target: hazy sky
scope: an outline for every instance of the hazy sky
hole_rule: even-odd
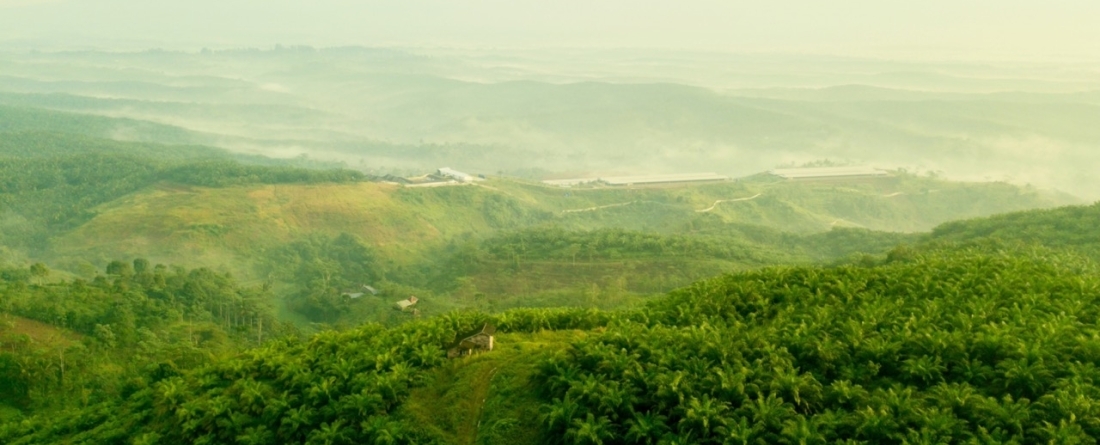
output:
[[[50,42],[55,46],[108,45],[181,47],[270,46],[275,44],[461,46],[490,47],[544,46],[652,47],[744,51],[789,51],[909,57],[967,57],[1027,59],[1046,56],[1094,59],[1100,56],[1100,0],[662,0],[305,0],[0,0],[0,41]]]

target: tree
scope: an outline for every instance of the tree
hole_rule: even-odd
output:
[[[41,262],[37,262],[33,264],[29,268],[31,276],[41,283],[50,272],[47,266]]]
[[[106,269],[106,273],[109,275],[112,275],[124,277],[130,277],[133,273],[133,269],[129,263],[117,260],[114,260],[109,263]]]
[[[29,393],[30,389],[29,374],[25,372],[23,367],[19,362],[14,354],[5,352],[0,353],[0,400],[12,401],[16,406],[25,406],[30,402]]]
[[[133,269],[135,273],[140,274],[149,271],[149,266],[150,264],[148,260],[143,258],[137,258],[133,260]]]

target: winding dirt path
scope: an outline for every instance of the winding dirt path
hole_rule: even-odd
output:
[[[562,213],[572,213],[583,212],[594,211],[606,208],[619,207],[633,204],[639,201],[631,201],[629,202],[621,203],[598,206],[580,209],[563,210]]]
[[[846,223],[846,225],[848,225],[859,228],[866,228],[866,227],[860,224],[850,221],[843,219],[837,219],[830,223],[830,227],[834,227],[838,224],[842,223]]]
[[[710,207],[695,211],[700,213],[712,211],[718,204],[728,202],[732,202],[745,201],[752,200],[762,195],[762,193],[759,193],[751,197],[723,200],[718,200],[713,203]]]

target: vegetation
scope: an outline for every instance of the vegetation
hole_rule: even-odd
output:
[[[193,371],[146,379],[146,385],[130,394],[56,417],[7,424],[2,437],[9,443],[89,442],[100,443],[156,442],[357,443],[368,442],[443,443],[456,425],[419,425],[418,408],[404,406],[426,384],[477,385],[476,380],[445,381],[432,375],[462,377],[443,358],[443,347],[459,332],[487,321],[506,333],[583,330],[589,336],[556,338],[571,345],[506,361],[507,347],[489,354],[518,369],[536,366],[528,376],[541,401],[537,436],[550,443],[836,443],[966,443],[976,441],[1007,443],[1088,443],[1100,436],[1096,362],[1100,289],[1094,265],[1075,256],[1043,249],[1017,250],[989,242],[967,247],[895,250],[881,265],[774,268],[706,280],[632,311],[522,309],[491,316],[470,313],[431,318],[388,329],[370,325],[341,333],[327,332],[305,341],[280,340]],[[497,413],[496,428],[477,433],[485,443],[505,443],[513,437],[530,437],[531,430]]]
[[[752,225],[721,225],[720,230],[702,231],[698,233],[664,235],[656,233],[615,229],[603,229],[591,231],[569,231],[559,228],[533,229],[503,234],[485,241],[480,247],[484,255],[494,260],[531,261],[575,261],[616,260],[638,258],[661,258],[684,259],[710,258],[727,260],[752,265],[761,265],[798,262],[807,259],[839,259],[854,253],[881,253],[900,243],[917,240],[917,236],[899,233],[877,232],[864,229],[838,228],[812,235],[797,235]]]
[[[3,213],[0,217],[0,243],[43,251],[48,247],[50,238],[85,223],[95,216],[94,207],[164,181],[180,185],[221,186],[240,184],[271,184],[363,181],[365,177],[362,173],[346,170],[313,170],[284,166],[268,166],[246,165],[232,159],[220,150],[201,147],[177,147],[138,143],[127,143],[54,133],[7,133],[0,140],[0,203]]]
[[[156,373],[147,377],[136,391],[74,411],[61,418],[37,418],[0,427],[0,437],[7,443],[48,443],[61,440],[84,443],[224,443],[238,441],[253,443],[357,443],[377,441],[396,443],[430,443],[437,439],[414,424],[392,416],[414,387],[424,384],[426,371],[445,363],[443,347],[457,333],[489,320],[512,332],[530,332],[546,329],[589,329],[607,324],[612,314],[577,310],[524,310],[489,318],[476,314],[443,317],[386,330],[374,324],[345,332],[326,331],[302,342],[291,338],[274,341],[233,358],[222,360],[188,373]]]
[[[132,262],[115,261],[108,265],[106,273],[91,280],[58,280],[43,264],[36,264],[27,269],[4,269],[0,274],[0,345],[0,381],[5,382],[0,392],[6,405],[35,412],[61,408],[84,407],[123,396],[147,384],[150,376],[165,376],[204,364],[218,357],[296,332],[294,328],[277,320],[268,305],[270,291],[262,287],[252,288],[237,285],[231,277],[205,269],[167,268],[138,258]]]
[[[887,264],[871,268],[858,267],[774,269],[716,278],[674,293],[647,308],[645,322],[618,323],[600,335],[575,343],[573,350],[544,363],[540,377],[548,436],[553,443],[890,443],[1090,443],[1100,436],[1097,419],[1096,352],[1098,282],[1093,264],[1047,250],[1023,252],[970,248],[909,254],[897,250]]]
[[[1067,195],[999,182],[955,182],[903,170],[866,180],[782,181],[767,174],[692,186],[612,187],[592,184],[565,189],[528,181],[558,170],[715,170],[736,176],[762,171],[777,162],[835,152],[885,165],[928,164],[969,172],[973,159],[994,158],[991,171],[1032,171],[1029,147],[1037,143],[1063,154],[1063,171],[1027,175],[1037,181],[1090,191],[1085,149],[1097,140],[1095,94],[953,93],[928,91],[979,91],[967,81],[1001,71],[994,67],[939,66],[935,80],[903,65],[821,59],[787,81],[771,72],[791,61],[767,59],[768,82],[877,78],[893,85],[920,84],[922,93],[853,86],[823,89],[728,91],[729,81],[692,77],[691,85],[720,84],[724,92],[667,83],[681,77],[658,58],[607,50],[594,57],[643,59],[649,68],[616,74],[615,62],[602,64],[604,75],[635,79],[629,84],[580,81],[537,58],[521,60],[510,55],[462,59],[434,49],[429,57],[389,49],[287,49],[109,54],[95,52],[0,54],[0,339],[0,443],[614,444],[817,443],[1095,443],[1100,437],[1100,268],[1099,204],[965,219],[1079,202]],[[421,174],[444,164],[490,176],[477,184],[419,188],[370,181],[377,173]],[[494,351],[452,360],[444,358],[456,335],[487,324],[497,327]],[[1069,74],[1059,81],[1002,78],[997,89],[1068,89],[1086,85]],[[260,151],[307,154],[286,160],[239,154]],[[416,295],[417,306],[397,311],[393,302]],[[895,67],[902,74],[866,75]]]
[[[1053,209],[1011,213],[978,219],[945,223],[932,231],[931,238],[938,241],[956,241],[988,238],[1027,244],[1037,244],[1053,248],[1074,250],[1095,260],[1100,260],[1100,233],[1096,229],[1096,223],[1100,218],[1100,202],[1086,206],[1067,206]]]
[[[789,184],[763,178],[686,188],[558,190],[520,181],[492,180],[480,187],[403,188],[366,182],[365,174],[310,163],[237,156],[213,148],[116,141],[87,136],[95,125],[48,112],[39,118],[72,123],[72,134],[37,130],[33,113],[0,109],[14,116],[0,141],[0,245],[5,265],[0,271],[0,441],[6,443],[727,443],[1087,442],[1100,436],[1095,398],[1096,270],[1078,254],[1098,258],[1092,225],[1098,206],[1062,208],[946,224],[927,235],[875,231],[860,226],[911,229],[945,219],[1057,203],[1061,198],[1003,184],[959,184],[899,172],[874,184]],[[457,334],[487,322],[499,327],[501,349],[466,361],[446,361],[444,349]],[[415,311],[394,311],[394,300],[421,296]],[[156,264],[167,259],[212,266],[189,269]],[[439,411],[433,400],[449,400],[455,408]],[[320,332],[307,337],[288,321]],[[134,261],[107,260],[147,252]]]
[[[399,188],[363,182],[367,177],[354,171],[306,169],[265,159],[235,157],[217,149],[114,141],[50,132],[9,133],[2,148],[4,181],[0,195],[5,211],[0,217],[0,253],[17,263],[40,261],[88,277],[113,258],[141,256],[160,262],[204,266],[272,286],[280,316],[307,328],[310,322],[351,325],[368,320],[391,324],[408,320],[389,311],[394,301],[413,295],[426,296],[421,314],[434,315],[465,306],[493,311],[516,307],[588,306],[609,309],[633,305],[649,297],[719,273],[769,265],[828,262],[881,253],[895,244],[916,240],[915,236],[848,227],[838,217],[872,226],[907,228],[970,213],[1057,202],[1048,196],[1002,185],[958,184],[901,173],[878,182],[845,186],[785,183],[762,179],[675,189],[583,189],[567,192],[519,181],[495,180],[486,187]],[[343,295],[367,283],[382,291],[376,298],[353,301]],[[759,195],[756,200],[718,204],[716,198]],[[935,197],[921,191],[938,186]],[[883,198],[890,189],[903,195]]]
[[[289,307],[316,322],[334,322],[351,308],[349,293],[366,294],[364,287],[378,282],[384,275],[373,251],[355,236],[344,233],[334,238],[317,235],[282,246],[268,256],[263,267],[266,275],[273,282],[278,276],[285,282],[296,283],[296,289],[288,298]]]
[[[539,190],[520,183],[497,182],[493,194],[473,187],[391,191],[368,184],[339,185],[380,199],[360,201],[390,211],[414,204],[419,212],[387,214],[398,221],[425,220],[451,231],[396,262],[376,234],[340,224],[249,247],[255,286],[240,285],[228,272],[152,265],[148,260],[110,261],[103,274],[74,279],[39,262],[0,271],[0,307],[5,315],[0,350],[1,441],[8,443],[515,443],[836,443],[1088,442],[1100,436],[1094,372],[1100,283],[1093,265],[1075,254],[1091,254],[1093,206],[1040,211],[944,225],[926,237],[841,227],[818,233],[792,233],[714,214],[667,220],[663,229],[615,228],[631,213],[607,213],[608,222],[550,210],[567,196],[529,204]],[[152,147],[24,133],[26,141],[44,141],[41,150],[11,150],[4,202],[25,219],[53,221],[41,233],[45,240],[66,239],[92,226],[64,209],[105,209],[101,204],[145,189],[153,182],[200,186],[209,197],[249,189],[249,197],[265,196],[267,184],[358,182],[361,174],[242,164],[183,148],[177,158],[152,159],[140,153]],[[502,349],[465,362],[443,359],[456,334],[487,322],[499,327]],[[379,322],[302,338],[273,303],[278,291],[286,308],[309,321],[347,326],[365,318]],[[691,196],[656,190],[642,213],[691,206]],[[190,239],[228,239],[240,226],[192,222]],[[786,198],[769,217],[811,208],[782,184],[771,191]],[[414,293],[424,298],[420,318],[392,309],[392,301]],[[426,398],[442,397],[469,411],[433,415]],[[289,185],[266,198],[279,207],[305,188]],[[741,270],[656,297],[650,295],[729,270]],[[616,196],[596,189],[586,202],[599,206]],[[598,309],[509,309],[521,306],[586,306]],[[472,234],[457,228],[476,220],[486,231]],[[381,294],[349,297],[369,283]],[[84,147],[61,155],[63,146]],[[1023,247],[1038,242],[1052,249]]]

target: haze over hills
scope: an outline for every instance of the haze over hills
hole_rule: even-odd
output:
[[[282,156],[302,154],[347,162],[350,167],[380,171],[430,170],[448,164],[479,173],[509,172],[529,176],[590,172],[621,173],[658,173],[714,170],[740,177],[783,165],[823,159],[923,171],[939,171],[955,179],[1002,180],[1064,190],[1093,198],[1097,185],[1086,166],[1094,160],[1100,84],[1089,66],[897,62],[850,58],[629,51],[556,51],[532,57],[529,53],[417,49],[298,47],[266,50],[29,53],[4,53],[0,103],[151,121],[202,133],[204,142],[243,152]],[[141,137],[120,131],[117,138]]]
[[[889,232],[925,231],[948,220],[1078,202],[1069,195],[1002,183],[961,183],[900,171],[869,181],[784,182],[764,174],[722,183],[666,187],[587,187],[564,189],[522,179],[499,177],[465,187],[411,188],[378,182],[354,170],[325,170],[340,165],[318,156],[285,160],[238,154],[198,144],[217,144],[225,136],[140,120],[35,108],[25,104],[2,107],[6,172],[2,242],[7,263],[43,261],[55,268],[91,279],[111,261],[135,258],[231,273],[242,281],[276,286],[268,302],[304,329],[312,322],[392,321],[384,300],[409,292],[431,297],[421,306],[429,314],[486,303],[498,307],[560,305],[582,294],[604,294],[615,298],[589,298],[585,304],[613,308],[724,271],[774,264],[834,261],[853,254],[871,253],[912,237]],[[383,298],[352,312],[339,294],[361,284],[372,284],[383,290]],[[469,160],[469,154],[456,148],[451,155]],[[121,133],[139,142],[116,142]],[[348,269],[351,256],[361,265]],[[481,294],[483,301],[461,300]]]
[[[953,219],[1076,202],[1071,196],[1001,183],[961,183],[896,171],[885,177],[859,181],[787,182],[765,175],[718,183],[650,188],[593,186],[566,189],[505,177],[457,187],[415,188],[376,182],[358,172],[324,170],[332,165],[309,159],[280,160],[228,153],[217,148],[117,141],[41,130],[47,127],[102,136],[124,126],[143,138],[193,140],[204,135],[136,121],[7,107],[8,132],[1,143],[7,164],[2,237],[6,262],[43,261],[58,269],[91,279],[113,260],[133,258],[230,272],[241,281],[277,286],[269,301],[277,307],[291,306],[303,291],[318,292],[342,310],[310,311],[312,321],[349,322],[391,318],[377,306],[406,291],[430,296],[422,306],[428,314],[471,305],[451,297],[480,295],[497,307],[554,305],[586,292],[616,290],[616,300],[591,299],[586,305],[620,305],[724,271],[773,264],[837,260],[853,254],[871,253],[912,237],[895,232],[923,231]],[[363,284],[373,284],[385,294],[364,313],[346,312],[340,293]],[[281,312],[306,329],[309,321],[287,308]],[[349,270],[343,248],[362,263]]]
[[[138,2],[134,0],[0,0],[0,444],[561,444],[1080,444],[1100,441],[1100,228],[1100,175],[1100,65],[1095,1],[972,3],[938,0],[905,4],[864,0],[747,2],[416,0],[405,2]]]

